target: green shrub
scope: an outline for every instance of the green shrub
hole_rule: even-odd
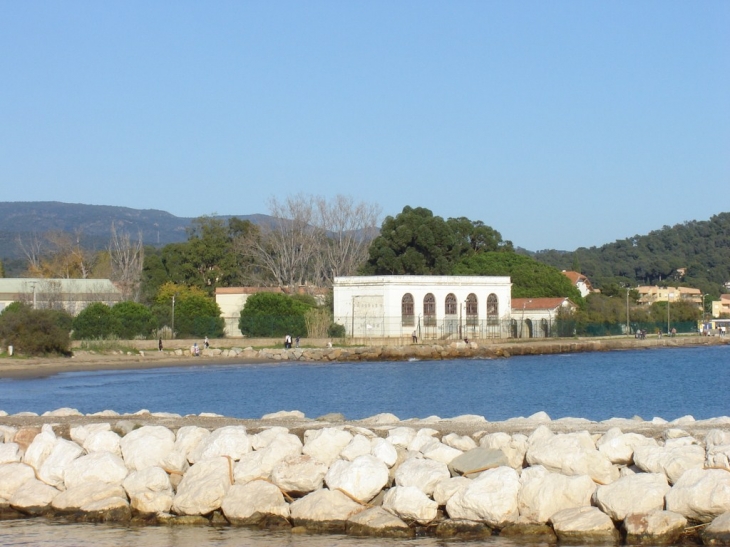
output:
[[[174,323],[175,336],[182,338],[207,336],[211,338],[220,338],[224,336],[224,322],[218,304],[211,298],[197,294],[193,294],[176,300]]]
[[[327,331],[328,336],[334,338],[344,338],[346,335],[346,331],[344,326],[340,324],[336,323],[331,323]]]
[[[112,314],[116,320],[116,334],[122,339],[130,340],[140,336],[149,337],[155,328],[156,324],[151,311],[147,306],[130,301],[116,303],[111,309]]]
[[[13,303],[4,309],[0,316],[0,343],[4,346],[12,345],[16,353],[25,355],[70,354],[70,327],[72,319],[68,313],[58,310],[34,310],[30,306],[19,303]]]
[[[303,337],[307,335],[307,329],[305,319],[305,315],[308,310],[312,309],[312,305],[304,302],[300,299],[277,293],[266,293],[262,292],[249,296],[239,318],[239,328],[244,335],[259,337],[277,337],[289,334],[294,337]]]
[[[120,327],[117,317],[113,314],[111,308],[105,304],[100,302],[94,302],[78,314],[73,321],[73,337],[78,340],[85,339],[93,339],[106,338],[116,333]]]

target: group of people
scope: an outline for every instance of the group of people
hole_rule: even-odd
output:
[[[196,341],[191,348],[191,354],[194,356],[200,356],[200,348],[197,343]],[[209,341],[207,335],[204,340],[204,348],[207,349],[209,348]]]
[[[284,348],[287,349],[291,349],[292,347],[292,338],[290,334],[286,334],[285,337],[284,344]],[[295,339],[296,348],[300,348],[300,339],[298,335]]]

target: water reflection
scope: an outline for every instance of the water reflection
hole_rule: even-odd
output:
[[[51,521],[43,519],[0,521],[0,546],[67,547],[116,547],[123,546],[146,547],[356,547],[360,546],[371,547],[435,547],[444,545],[471,547],[487,545],[491,547],[523,547],[527,544],[508,539],[497,537],[476,541],[448,541],[436,538],[391,539],[375,538],[359,538],[340,535],[302,535],[285,532],[271,532],[232,527],[132,527],[108,524],[70,524],[60,521]]]

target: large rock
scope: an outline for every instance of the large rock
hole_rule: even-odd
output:
[[[231,487],[223,500],[221,507],[225,516],[232,524],[243,525],[257,525],[269,516],[280,517],[284,519],[288,518],[290,514],[289,508],[280,489],[269,482],[257,480],[244,484],[236,484]]]
[[[420,449],[425,458],[441,462],[448,466],[454,459],[462,455],[463,451],[454,448],[435,440],[425,445]]]
[[[608,431],[597,441],[596,446],[600,452],[604,453],[613,464],[630,465],[633,461],[633,455],[635,447],[640,446],[658,446],[656,440],[636,433],[624,433],[618,428],[613,428]]]
[[[10,499],[17,490],[26,482],[31,479],[35,479],[35,474],[34,470],[31,466],[21,463],[9,463],[0,466],[0,499]]]
[[[415,532],[402,520],[392,514],[381,507],[371,507],[350,517],[346,525],[347,535],[360,536],[385,537],[412,537]]]
[[[278,435],[265,446],[257,450],[244,455],[237,463],[234,469],[234,478],[236,483],[241,484],[257,479],[269,479],[272,471],[283,460],[300,455],[302,447],[302,443],[297,436],[286,433]]]
[[[81,507],[80,511],[85,514],[79,519],[86,522],[128,522],[131,518],[131,510],[128,502],[125,497],[117,496],[112,496],[104,499],[91,502]]]
[[[730,431],[726,431],[715,429],[708,432],[705,438],[706,450],[706,467],[716,467],[730,469]]]
[[[367,502],[377,495],[388,482],[389,474],[387,466],[380,460],[368,454],[359,456],[352,461],[340,460],[335,461],[325,475],[325,482],[330,490],[340,490],[352,497],[362,502]]]
[[[708,523],[718,516],[730,510],[730,472],[719,469],[702,469],[694,468],[686,471],[666,495],[666,509],[680,514],[689,519]]]
[[[422,490],[413,486],[398,486],[388,490],[383,499],[383,503],[382,507],[386,510],[402,518],[410,520],[414,520],[422,524],[427,524],[436,518],[438,509],[437,503],[429,498]]]
[[[131,506],[136,511],[143,514],[152,514],[169,511],[172,505],[173,497],[173,489],[168,474],[162,469],[158,467],[149,467],[139,471],[133,472],[123,481],[123,486],[129,497]]]
[[[494,528],[501,528],[507,524],[516,521],[519,515],[517,499],[520,487],[519,474],[511,467],[504,466],[495,469],[491,469],[481,474],[463,489],[456,492],[448,501],[446,505],[446,510],[450,518],[483,522]]]
[[[442,437],[442,442],[446,445],[461,451],[461,452],[465,452],[477,447],[477,443],[471,437],[467,436],[462,436],[456,433],[450,433]]]
[[[434,440],[439,441],[434,437],[438,434],[437,430],[430,428],[422,428],[417,431],[416,436],[412,439],[407,448],[409,451],[416,452],[420,452],[424,446],[434,442]]]
[[[541,425],[531,437],[525,460],[531,465],[542,465],[550,471],[567,475],[588,475],[596,482],[600,484],[608,484],[619,478],[619,472],[607,456],[596,449],[593,440],[587,431],[565,434],[547,434],[537,431],[546,427]]]
[[[40,469],[44,461],[50,454],[57,440],[52,428],[50,425],[46,424],[42,427],[42,431],[34,436],[32,441],[28,446],[22,458],[22,462],[32,467],[37,471]]]
[[[340,457],[348,461],[352,461],[358,457],[363,455],[370,454],[371,450],[371,439],[361,434],[356,434],[345,448],[340,452]]]
[[[392,445],[407,448],[416,435],[416,430],[410,427],[400,426],[401,427],[396,427],[389,430],[387,439]]]
[[[204,459],[191,466],[178,486],[173,502],[172,509],[175,513],[183,515],[205,515],[219,508],[231,485],[231,477],[232,471],[229,460],[224,457],[220,456],[212,459]]]
[[[534,466],[524,470],[520,478],[521,487],[518,496],[518,506],[521,519],[531,523],[543,524],[548,522],[553,514],[568,508],[591,506],[591,499],[597,486],[588,475],[576,476],[568,476],[550,472],[542,466]]]
[[[263,430],[256,434],[249,436],[253,450],[258,451],[267,446],[276,438],[280,435],[285,435],[289,433],[289,429],[281,426],[274,426]]]
[[[453,478],[444,479],[438,482],[435,487],[432,496],[439,506],[444,506],[453,495],[460,490],[461,490],[470,484],[471,480],[465,477],[451,477]]]
[[[415,458],[410,458],[403,462],[395,471],[395,483],[399,486],[413,486],[418,488],[427,495],[431,495],[437,483],[442,480],[451,477],[446,464],[434,460]]]
[[[23,483],[9,499],[9,503],[14,509],[27,514],[35,515],[44,513],[48,510],[53,499],[59,494],[59,490],[39,480],[33,478]]]
[[[106,431],[111,431],[111,424],[107,423],[93,423],[84,425],[72,426],[70,429],[70,436],[73,441],[82,446],[91,433]]]
[[[596,506],[616,521],[622,521],[629,515],[635,513],[649,513],[653,511],[663,509],[665,496],[670,489],[665,475],[658,473],[640,473],[632,475],[625,476],[610,484],[598,487],[595,494]]]
[[[672,545],[677,543],[687,524],[686,518],[676,513],[660,510],[656,510],[649,513],[639,513],[628,515],[623,522],[623,527],[626,534],[626,543],[632,545],[640,544],[653,545]]]
[[[64,474],[66,467],[83,453],[83,448],[74,442],[59,438],[56,441],[50,453],[44,461],[37,473],[37,477],[44,482],[56,488],[64,488]]]
[[[610,518],[595,507],[581,507],[563,510],[553,515],[550,520],[560,543],[616,543],[621,539],[618,531]]]
[[[468,451],[451,460],[448,466],[449,470],[453,476],[462,475],[468,478],[472,478],[489,469],[510,465],[510,461],[501,449],[479,447]]]
[[[108,498],[126,498],[125,492],[120,484],[111,484],[100,481],[88,481],[72,488],[69,488],[55,497],[51,504],[54,509],[65,512],[73,512],[79,510],[84,506]]]
[[[129,472],[122,459],[118,456],[110,452],[96,452],[80,457],[69,464],[66,468],[63,475],[64,485],[65,489],[72,488],[89,481],[98,481],[113,484],[121,484]]]
[[[198,426],[182,426],[177,432],[173,450],[174,452],[182,454],[186,460],[187,460],[191,452],[193,452],[201,442],[208,438],[211,434],[209,430]]]
[[[244,426],[226,426],[215,430],[211,435],[202,440],[188,456],[190,463],[194,463],[209,459],[215,459],[222,456],[228,457],[235,461],[240,460],[241,457],[251,451],[251,443]]]
[[[318,531],[344,532],[346,528],[346,522],[349,518],[365,509],[365,507],[355,502],[339,491],[333,491],[326,489],[321,489],[293,502],[290,506],[290,515],[295,526],[301,526]]]
[[[714,519],[701,533],[702,541],[704,545],[709,545],[726,546],[730,545],[730,512],[726,512]]]
[[[303,454],[311,456],[329,467],[338,457],[341,451],[350,443],[353,438],[352,434],[340,428],[325,428],[318,430],[307,430],[305,433],[305,442],[302,451]]]
[[[386,466],[391,467],[398,461],[398,453],[394,445],[388,439],[377,438],[372,441],[371,446],[371,455],[375,456],[386,464]]]
[[[675,484],[687,470],[702,468],[705,461],[705,451],[701,446],[693,445],[666,447],[644,445],[634,447],[634,464],[643,471],[649,473],[664,473],[671,484]]]
[[[141,470],[148,467],[161,467],[173,448],[176,436],[168,429],[162,426],[144,426],[126,434],[121,440],[121,448],[125,465],[132,471]]]
[[[100,452],[110,452],[120,456],[122,455],[121,448],[121,437],[116,433],[112,431],[93,431],[86,437],[82,444],[87,453]]]
[[[20,446],[16,443],[0,443],[0,465],[8,463],[15,463],[21,461],[21,457]]]
[[[278,463],[271,472],[271,481],[285,492],[301,494],[315,491],[322,488],[325,475],[328,469],[326,465],[320,461],[310,456],[304,454],[286,458]]]
[[[496,432],[483,436],[479,441],[479,446],[483,448],[499,450],[508,458],[509,466],[518,470],[522,469],[528,446],[528,438],[522,434],[516,434],[512,436],[503,432]]]

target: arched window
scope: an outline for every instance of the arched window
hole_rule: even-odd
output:
[[[457,307],[457,301],[455,295],[451,293],[446,296],[445,302],[445,315],[457,315],[458,312]]]
[[[498,324],[499,320],[499,307],[497,295],[493,293],[488,296],[487,301],[487,321],[489,325]]]
[[[466,302],[466,325],[476,325],[478,322],[478,301],[476,295],[472,293],[467,296]]]
[[[402,298],[402,326],[415,326],[414,309],[414,301],[413,297],[410,293],[406,293]]]
[[[436,301],[434,295],[429,292],[424,298],[423,304],[424,322],[424,326],[436,326]]]

